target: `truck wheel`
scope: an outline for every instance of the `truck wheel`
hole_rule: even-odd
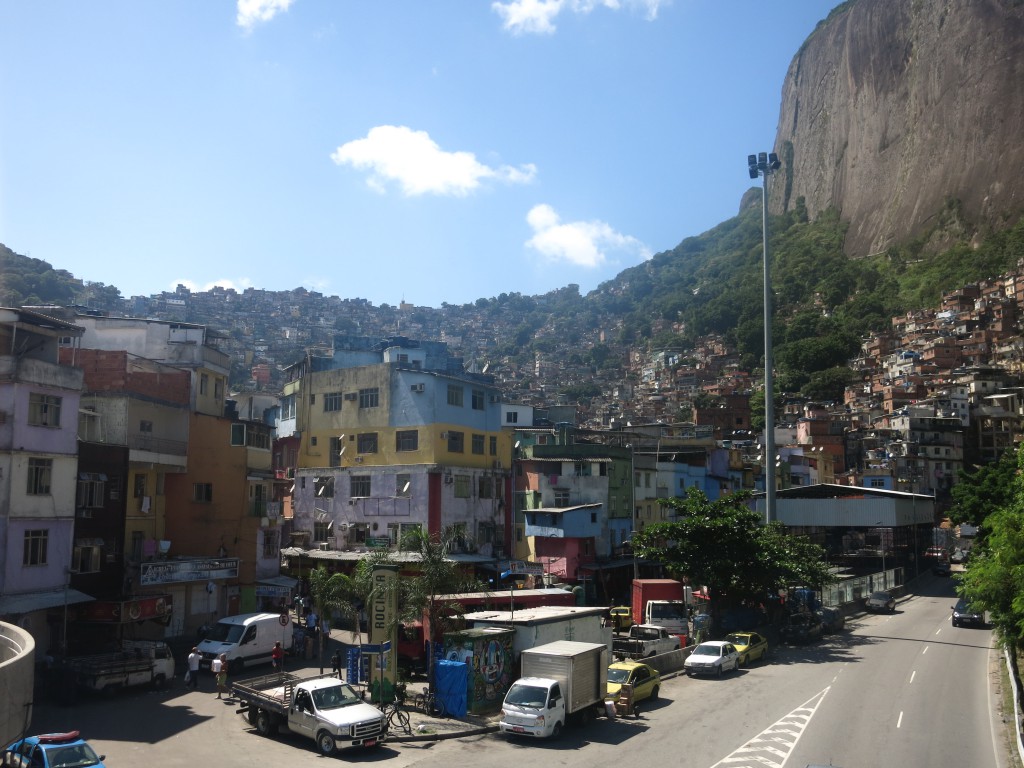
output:
[[[246,717],[250,725],[255,726],[256,722],[257,708],[251,705],[246,708]]]
[[[153,687],[159,689],[163,689],[167,684],[167,680],[165,675],[159,674],[154,678],[153,683]]]
[[[558,739],[561,733],[562,727],[562,722],[556,722],[552,729],[551,738],[554,739]]]
[[[336,749],[336,741],[333,735],[325,730],[321,730],[316,737],[317,746],[320,752],[324,755],[330,755],[334,753]]]
[[[255,720],[255,728],[260,735],[267,736],[271,736],[275,735],[277,728],[271,713],[261,709],[257,712]]]

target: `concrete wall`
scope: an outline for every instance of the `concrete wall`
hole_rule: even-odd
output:
[[[0,622],[0,745],[5,745],[17,739],[27,732],[31,726],[35,664],[35,643],[29,634],[15,625]]]

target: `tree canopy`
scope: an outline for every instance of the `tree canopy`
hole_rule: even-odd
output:
[[[690,488],[685,499],[663,499],[662,503],[673,508],[677,521],[649,525],[634,536],[634,546],[638,555],[644,559],[660,561],[677,577],[688,577],[691,584],[707,586],[713,605],[737,605],[744,601],[764,602],[768,595],[793,586],[821,587],[831,581],[825,550],[804,538],[788,535],[780,523],[765,524],[761,516],[747,505],[750,493],[741,492],[711,502],[700,489]]]

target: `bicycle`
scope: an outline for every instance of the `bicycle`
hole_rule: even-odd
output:
[[[412,734],[409,715],[401,708],[401,700],[396,696],[394,700],[382,709],[387,719],[388,729],[391,730],[396,727],[408,735]]]
[[[414,707],[425,714],[435,717],[447,717],[447,712],[443,701],[427,689],[421,693],[416,695],[414,699]]]

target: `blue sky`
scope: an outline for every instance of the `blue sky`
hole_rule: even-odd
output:
[[[198,291],[216,285],[283,290],[301,287],[379,304],[456,305],[505,293],[542,294],[576,282],[584,294],[624,270],[736,214],[741,196],[750,186],[745,155],[772,149],[785,73],[800,44],[838,2],[831,0],[176,0],[165,2],[130,0],[0,0],[0,243],[88,280],[117,285],[125,296],[156,293],[183,283]]]

